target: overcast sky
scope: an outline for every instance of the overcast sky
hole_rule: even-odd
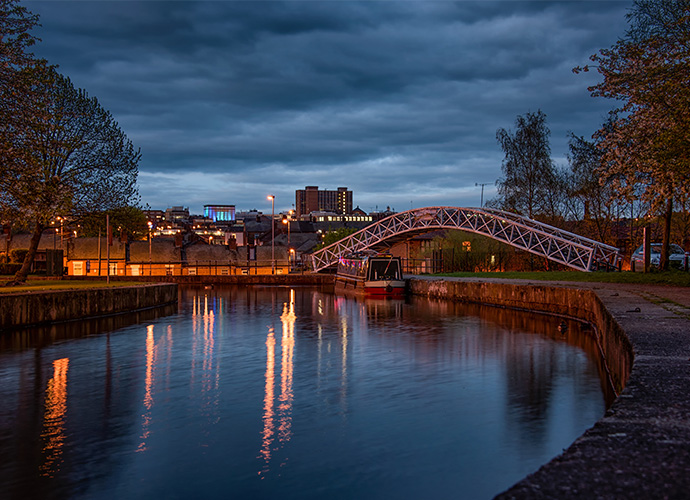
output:
[[[587,87],[598,80],[598,73],[574,75],[571,68],[588,63],[588,56],[613,44],[626,31],[625,15],[633,1],[365,1],[71,1],[24,1],[43,25],[35,32],[42,40],[33,51],[60,67],[61,72],[100,101],[142,153],[138,182],[142,203],[158,209],[184,204],[194,213],[202,213],[204,204],[235,204],[238,210],[272,210],[266,195],[276,195],[276,213],[293,207],[296,189],[315,184],[321,189],[351,188],[355,205],[368,212],[389,207],[399,211],[426,206],[480,206],[481,183],[485,183],[484,201],[495,196],[503,154],[495,139],[498,128],[514,129],[515,117],[542,109],[551,132],[552,157],[559,167],[567,167],[567,135],[570,131],[590,139],[614,103],[590,96]]]

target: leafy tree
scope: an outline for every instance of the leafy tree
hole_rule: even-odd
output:
[[[58,215],[78,219],[87,213],[124,206],[136,201],[136,180],[140,155],[112,117],[98,102],[83,90],[75,88],[69,79],[59,74],[54,68],[43,65],[34,65],[25,70],[31,79],[31,98],[23,103],[23,116],[32,116],[30,126],[19,128],[9,141],[12,148],[22,153],[5,157],[0,168],[0,209],[6,214],[21,214],[22,219],[29,222],[33,232],[28,254],[21,269],[15,275],[15,282],[24,281],[31,265],[42,233],[51,219]]]
[[[442,262],[441,272],[453,272],[457,271],[470,272],[479,272],[504,270],[507,263],[511,260],[515,253],[514,249],[510,246],[491,238],[473,233],[457,230],[447,230],[440,236],[434,237],[432,248],[422,254],[426,257],[432,257],[441,258]]]
[[[316,250],[323,248],[332,244],[352,234],[358,230],[354,228],[341,227],[337,229],[328,231],[324,233],[323,238],[321,243],[316,246]]]
[[[38,17],[28,12],[26,8],[19,6],[17,0],[0,0],[0,157],[4,163],[10,158],[20,155],[22,151],[18,149],[14,143],[14,138],[26,130],[28,124],[29,110],[24,105],[32,95],[32,87],[30,83],[31,67],[39,65],[45,65],[45,61],[36,59],[28,50],[37,40],[29,31],[38,24]]]
[[[599,171],[602,161],[602,154],[595,143],[570,133],[568,159],[570,166],[570,171],[568,177],[568,189],[570,209],[570,215],[577,220],[583,221],[586,232],[598,241],[611,243],[611,232],[616,210],[622,207],[615,200],[615,194],[610,183],[600,183]]]
[[[121,233],[130,239],[145,239],[148,234],[148,221],[145,214],[140,208],[133,206],[125,206],[105,211],[86,214],[81,220],[82,234],[86,236],[94,237],[100,235],[105,236],[106,220],[106,216],[109,215],[110,225],[116,231],[119,227]]]
[[[21,75],[19,70],[36,62],[33,56],[27,49],[38,40],[29,33],[38,23],[38,16],[33,15],[24,7],[19,6],[17,0],[0,0],[0,91],[0,104],[0,110],[3,120],[3,133],[12,116],[8,112],[12,110],[11,106],[17,98],[21,96],[20,91],[25,90],[21,88]]]
[[[628,17],[630,26],[625,38],[591,57],[603,79],[601,83],[588,88],[593,95],[617,100],[622,104],[612,111],[611,121],[596,133],[605,163],[601,173],[605,182],[611,182],[619,198],[638,199],[649,206],[649,216],[662,215],[663,225],[661,268],[667,269],[674,198],[689,195],[690,188],[690,70],[690,0],[636,0]],[[588,66],[573,71],[588,71]]]
[[[515,133],[500,128],[496,133],[497,140],[506,155],[502,163],[503,177],[497,181],[498,193],[499,197],[497,201],[500,208],[533,218],[538,216],[549,218],[553,218],[559,215],[559,197],[563,187],[563,180],[556,170],[552,160],[549,142],[550,131],[546,125],[546,115],[540,110],[534,114],[529,112],[524,116],[518,116],[515,123],[516,127]]]
[[[690,251],[690,197],[684,196],[679,198],[676,204],[681,210],[674,213],[672,229],[673,241],[681,244],[685,251]]]

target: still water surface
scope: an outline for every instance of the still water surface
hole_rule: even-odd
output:
[[[555,456],[603,414],[605,402],[593,344],[573,321],[564,335],[557,330],[560,319],[484,307],[425,300],[387,301],[345,299],[313,288],[231,287],[211,289],[183,289],[178,310],[62,326],[5,335],[0,340],[0,484],[3,498],[297,498],[362,499],[385,498],[491,498]]]

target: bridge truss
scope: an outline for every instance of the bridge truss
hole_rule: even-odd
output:
[[[341,256],[366,249],[381,249],[400,239],[404,239],[414,234],[440,229],[456,229],[483,235],[581,271],[590,271],[602,266],[617,267],[621,259],[617,248],[544,224],[522,216],[498,210],[490,209],[447,207],[425,207],[397,213],[368,226],[357,232],[312,254],[313,271],[318,272],[336,264]]]

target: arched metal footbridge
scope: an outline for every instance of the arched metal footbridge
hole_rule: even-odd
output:
[[[341,256],[354,252],[370,249],[378,250],[388,248],[398,241],[408,238],[413,235],[438,229],[456,229],[483,235],[581,271],[589,271],[601,266],[617,267],[621,259],[617,248],[556,228],[516,214],[490,209],[447,207],[425,207],[397,213],[368,226],[339,241],[313,253],[312,258],[313,271],[318,272],[336,264]]]

